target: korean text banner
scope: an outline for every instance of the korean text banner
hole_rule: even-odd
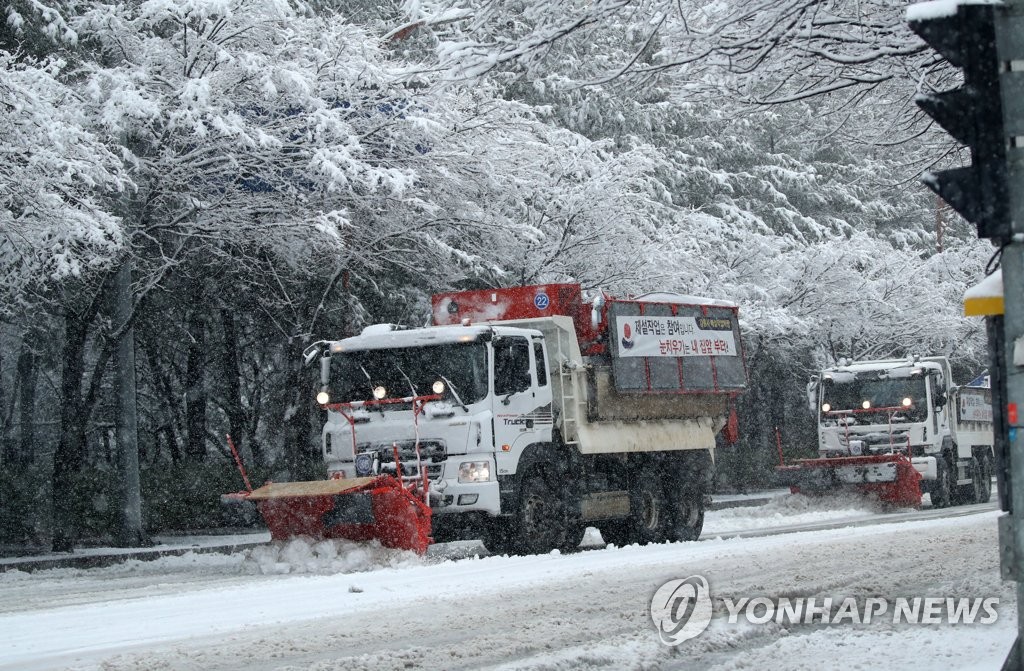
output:
[[[732,319],[727,317],[668,316],[621,316],[616,316],[616,327],[619,357],[655,357],[738,356],[734,335]]]

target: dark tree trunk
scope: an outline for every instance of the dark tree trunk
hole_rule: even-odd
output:
[[[69,311],[65,316],[64,345],[62,355],[63,364],[60,391],[60,437],[55,454],[52,481],[53,551],[71,551],[78,530],[76,489],[73,485],[84,464],[87,415],[87,409],[81,393],[87,335],[94,311],[84,316]]]
[[[172,463],[178,463],[181,459],[181,451],[178,440],[175,424],[180,412],[176,406],[177,400],[169,375],[160,360],[158,349],[151,343],[144,348],[147,362],[154,378],[154,385],[163,399],[164,406],[163,413],[166,424],[158,429],[158,433],[164,433]]]
[[[203,294],[201,288],[192,293],[192,309],[189,315],[187,330],[190,337],[187,352],[185,379],[186,394],[186,424],[187,440],[185,450],[186,458],[191,461],[201,462],[205,459],[207,452],[207,437],[206,416],[207,396],[205,376],[205,356],[206,340],[204,315],[201,307],[203,303]]]
[[[11,420],[13,413],[13,405],[4,411],[4,415],[0,417],[0,467],[13,461],[15,456],[13,444],[10,440],[9,436]],[[0,409],[6,408],[6,396],[7,390],[4,385],[0,382]],[[3,352],[0,348],[0,370],[3,370]],[[14,391],[12,389],[11,394],[13,398]],[[16,380],[13,386],[16,387]]]
[[[257,438],[257,434],[262,406],[262,387],[257,385],[253,390],[250,402],[248,433],[250,450],[255,464],[266,465],[267,463],[266,453],[261,443]]]
[[[223,334],[221,354],[220,358],[225,389],[224,408],[228,421],[228,431],[239,452],[247,441],[247,430],[246,413],[241,394],[241,377],[238,358],[238,339],[234,317],[229,309],[221,309],[220,314]],[[258,460],[254,444],[252,445],[253,459]]]
[[[302,352],[307,343],[295,337],[287,346],[287,386],[292,400],[290,405],[286,410],[286,463],[292,479],[304,479],[323,476],[318,471],[319,451],[313,443],[311,431],[315,408],[313,390],[303,373]]]
[[[20,436],[20,446],[16,456],[15,463],[20,466],[24,466],[32,462],[35,451],[35,406],[38,375],[38,357],[26,338],[17,363],[18,386],[20,394],[19,412]]]

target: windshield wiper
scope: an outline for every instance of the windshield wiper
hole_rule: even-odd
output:
[[[395,368],[402,376],[408,384],[411,392],[412,392],[411,396],[415,397],[419,395],[417,390],[410,378],[398,364],[394,362],[392,362]]]
[[[362,364],[357,364],[366,377],[369,385],[370,391],[370,398],[373,399],[375,398],[374,391],[374,384],[372,378],[368,372]],[[384,417],[384,411],[382,406],[378,405],[377,408],[381,414],[382,418]]]
[[[448,389],[450,390],[455,401],[465,412],[469,412],[467,405],[462,400],[455,387],[448,378],[441,374],[435,372],[436,375],[446,384]]]

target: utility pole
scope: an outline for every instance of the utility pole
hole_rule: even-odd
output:
[[[117,330],[121,335],[117,348],[116,374],[117,420],[117,459],[115,495],[118,514],[117,542],[124,547],[138,547],[146,544],[141,517],[141,494],[139,472],[137,424],[136,376],[133,319],[132,266],[130,256],[125,258],[116,278],[115,287],[115,310]]]

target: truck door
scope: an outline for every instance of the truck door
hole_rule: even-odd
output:
[[[539,338],[533,341],[521,336],[504,336],[493,339],[494,363],[494,431],[497,468],[500,475],[512,474],[525,447],[533,443],[551,442],[552,420],[552,398],[543,340]]]

